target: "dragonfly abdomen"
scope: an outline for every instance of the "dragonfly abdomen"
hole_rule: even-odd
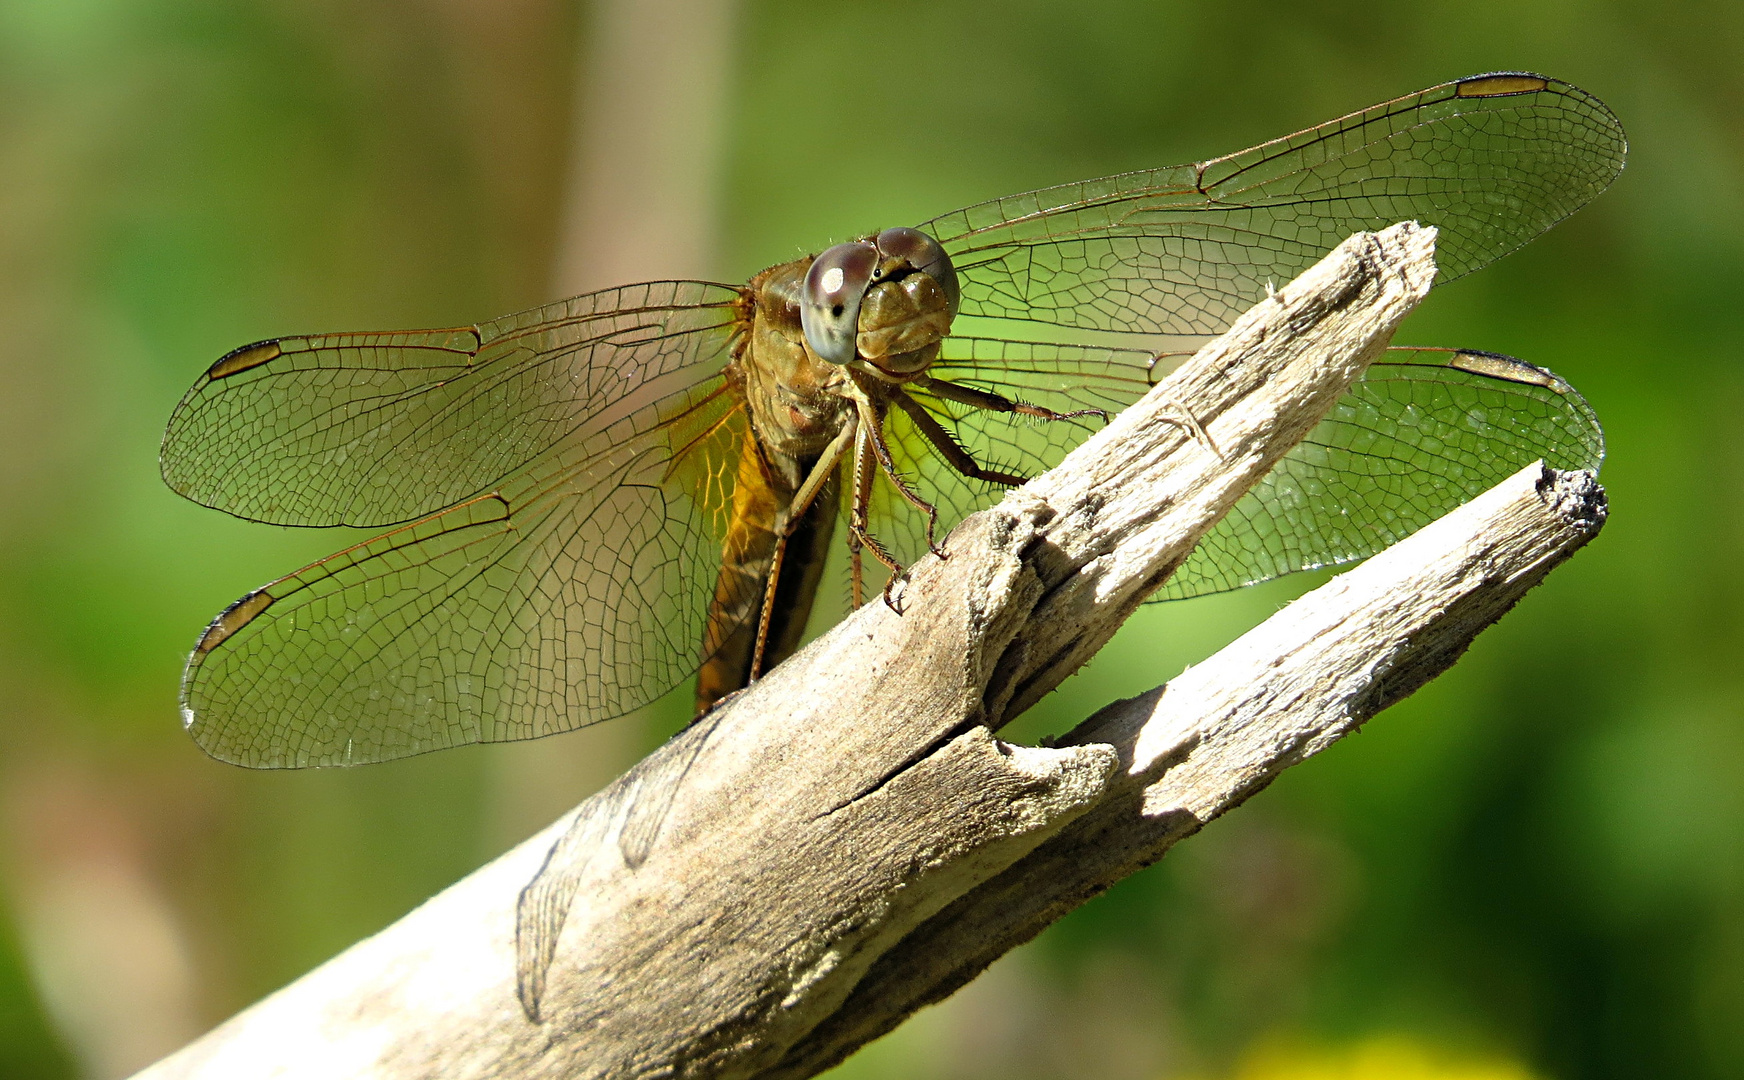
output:
[[[816,459],[794,459],[786,463],[799,466],[793,479],[783,474],[791,471],[774,465],[752,431],[747,431],[742,444],[730,518],[723,545],[721,568],[704,633],[703,662],[697,678],[696,711],[699,716],[720,699],[748,685],[755,668],[765,672],[798,649],[814,601],[833,534],[839,501],[839,480],[831,477],[785,545],[770,609],[763,653],[759,663],[756,648],[779,526],[798,486],[814,465]]]

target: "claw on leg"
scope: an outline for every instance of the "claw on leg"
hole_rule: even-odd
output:
[[[942,559],[946,557],[944,550],[935,542],[935,528],[938,514],[936,507],[919,496],[898,473],[893,457],[883,435],[881,418],[873,414],[869,404],[862,403],[861,429],[864,433],[867,444],[878,465],[890,483],[904,499],[925,515],[924,537],[926,545],[935,556]]]

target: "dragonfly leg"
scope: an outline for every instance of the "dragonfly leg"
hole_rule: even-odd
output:
[[[980,465],[921,404],[899,389],[893,396],[897,404],[949,464],[964,476],[1010,487],[1021,485],[1029,478],[1020,475],[986,468]]]
[[[786,508],[776,532],[776,537],[765,585],[765,592],[759,615],[758,629],[748,676],[753,681],[760,677],[783,560],[788,542],[804,520],[808,511],[834,472],[850,441],[854,440],[857,424],[851,415],[813,467]]]
[[[901,613],[900,603],[892,591],[906,570],[869,532],[869,506],[871,487],[879,466],[872,438],[865,427],[861,426],[856,437],[854,477],[854,492],[849,524],[849,540],[856,573],[856,606],[860,601],[861,584],[857,579],[861,549],[868,551],[890,571],[883,590],[884,602],[894,611]]]
[[[937,507],[923,499],[902,479],[896,469],[893,457],[883,436],[882,425],[869,402],[858,400],[857,405],[861,415],[861,428],[880,468],[893,486],[903,498],[926,515],[925,542],[934,555],[942,560],[947,554],[935,541],[934,534],[937,517]],[[885,561],[884,556],[878,556],[874,543],[867,543],[881,561]]]
[[[851,526],[847,538],[850,566],[850,585],[852,606],[856,609],[864,604],[864,585],[862,547],[858,534]]]
[[[1093,408],[1072,411],[1063,413],[1015,400],[998,394],[937,378],[927,378],[919,384],[938,397],[987,411],[1008,412],[1049,421],[1095,416],[1106,422],[1110,415],[1106,410]]]
[[[918,383],[937,397],[989,411],[1009,412],[1048,421],[1071,419],[1086,416],[1098,416],[1106,423],[1110,415],[1102,409],[1086,409],[1063,413],[1016,401],[997,394],[941,379],[930,378]],[[1181,405],[1169,403],[1174,414],[1163,418],[1185,430],[1191,438],[1221,460],[1223,456],[1201,423]],[[916,410],[904,409],[927,434],[929,438],[952,465],[968,476],[1003,483],[997,476],[975,472],[959,464],[957,455],[946,449],[946,443],[933,435],[934,428],[950,442],[954,442],[934,420],[931,430],[916,415]]]

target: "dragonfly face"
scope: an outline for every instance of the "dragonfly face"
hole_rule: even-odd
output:
[[[616,716],[653,700],[700,670],[698,701],[706,706],[797,646],[834,535],[846,542],[853,593],[925,555],[955,522],[1055,463],[1110,414],[1142,395],[1164,368],[1352,233],[1412,219],[1438,227],[1441,280],[1455,279],[1515,249],[1598,195],[1623,166],[1623,131],[1601,102],[1559,80],[1511,72],[1449,82],[1232,155],[994,199],[911,228],[893,228],[760,273],[744,286],[668,281],[607,290],[477,325],[444,330],[284,337],[238,349],[212,365],[175,410],[161,451],[165,480],[189,498],[246,518],[288,525],[375,527],[381,535],[253,591],[213,620],[183,678],[184,717],[201,746],[222,759],[258,767],[350,764],[465,743],[536,737]],[[1166,600],[1226,589],[1375,552],[1536,458],[1560,468],[1596,468],[1603,441],[1591,409],[1561,379],[1515,360],[1453,349],[1394,349],[1205,540],[1158,594]]]
[[[874,237],[833,246],[809,262],[801,291],[801,320],[806,340],[816,356],[837,365],[859,362],[875,375],[899,382],[917,375],[938,356],[938,344],[948,332],[961,297],[948,253],[931,237],[913,228],[888,228]]]
[[[819,454],[839,431],[856,383],[843,369],[852,369],[879,381],[898,384],[919,378],[936,358],[956,312],[959,291],[949,257],[933,238],[911,228],[893,228],[866,239],[837,245],[818,255],[775,266],[754,277],[747,287],[751,310],[745,345],[734,361],[745,382],[753,426],[765,446],[779,453],[800,456]]]

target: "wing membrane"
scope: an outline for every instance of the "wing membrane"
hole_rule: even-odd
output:
[[[478,495],[628,401],[639,389],[720,352],[720,332],[734,321],[739,290],[700,282],[662,282],[597,292],[472,327],[424,332],[345,334],[282,338],[245,347],[223,357],[189,391],[171,418],[160,455],[165,479],[173,489],[195,501],[248,519],[286,525],[382,527],[409,522]]]
[[[1262,295],[1267,283],[1287,282],[1352,233],[1411,219],[1440,228],[1436,255],[1443,281],[1469,273],[1527,242],[1598,195],[1621,170],[1626,146],[1622,127],[1602,102],[1565,82],[1531,75],[1501,74],[1453,81],[1215,160],[1070,184],[990,201],[921,225],[944,245],[958,268],[964,314],[1093,330],[1175,335],[1215,335]]]
[[[1229,512],[1153,599],[1172,600],[1233,589],[1302,570],[1363,559],[1458,506],[1536,459],[1561,469],[1597,469],[1603,458],[1603,432],[1591,407],[1572,387],[1552,374],[1512,358],[1442,349],[1392,348],[1366,372],[1323,421]],[[1131,350],[958,338],[954,359],[941,360],[932,370],[955,374],[960,382],[1057,410],[1098,407],[1116,412],[1149,390],[1152,354]],[[975,409],[929,395],[918,387],[911,394],[979,464],[1029,477],[1051,468],[1101,422],[1092,417],[1052,422]],[[964,517],[999,500],[1003,487],[965,477],[950,466],[909,419],[892,409],[885,432],[902,475],[940,511],[940,537]],[[925,555],[924,518],[880,483],[874,493],[874,531],[905,564]]]
[[[728,331],[685,331],[687,363],[664,352],[675,338],[652,321],[640,347],[621,337],[569,361],[592,396],[558,441],[486,493],[419,519],[272,583],[220,616],[190,659],[182,684],[185,715],[194,736],[213,756],[260,768],[373,762],[463,743],[532,738],[619,715],[660,696],[701,664],[708,602],[713,597],[732,490],[731,464],[745,429],[742,399],[721,376]]]
[[[1558,469],[1599,469],[1604,453],[1603,431],[1590,405],[1566,381],[1513,359],[1442,350],[1393,349],[1343,396],[1329,415],[1216,525],[1153,599],[1161,602],[1229,590],[1303,570],[1351,562],[1376,553],[1474,497],[1536,459]]]

